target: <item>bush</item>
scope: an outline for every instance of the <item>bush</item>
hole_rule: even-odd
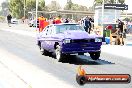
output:
[[[0,16],[0,22],[4,22],[5,21],[5,17],[4,16]]]

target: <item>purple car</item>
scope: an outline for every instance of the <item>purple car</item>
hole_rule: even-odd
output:
[[[64,23],[60,24],[52,24],[47,26],[42,32],[38,34],[37,39],[37,43],[40,48],[42,55],[48,55],[52,53],[55,53],[56,59],[59,61],[63,61],[68,55],[77,53],[80,55],[84,55],[84,53],[89,53],[91,58],[94,60],[95,60],[99,59],[101,50],[102,41],[102,37],[92,34],[88,34],[79,24],[67,23]]]

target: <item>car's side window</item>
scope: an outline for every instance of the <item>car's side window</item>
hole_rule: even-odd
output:
[[[46,30],[46,35],[48,35],[48,27]]]
[[[44,32],[50,27],[48,26],[46,26],[43,31]]]
[[[52,27],[54,26],[50,25],[49,31],[49,35],[52,35]]]
[[[50,26],[47,26],[44,31],[45,35],[48,35],[49,27]]]
[[[53,25],[48,25],[50,26],[47,26],[43,32],[46,34],[44,35],[52,35],[52,33]]]
[[[47,35],[51,35],[51,28],[50,26],[47,30]]]
[[[55,30],[53,25],[50,29],[51,31],[51,35],[55,34],[55,31],[53,30]]]

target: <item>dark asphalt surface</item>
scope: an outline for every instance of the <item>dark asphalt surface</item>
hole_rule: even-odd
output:
[[[9,52],[18,56],[19,57],[24,58],[22,59],[29,63],[30,63],[42,69],[42,70],[52,74],[54,76],[61,80],[62,80],[74,86],[76,87],[74,88],[132,88],[132,83],[128,84],[87,84],[83,86],[79,86],[76,82],[75,77],[77,72],[77,68],[79,65],[83,65],[83,68],[87,70],[85,71],[89,74],[95,74],[93,73],[102,74],[128,74],[132,75],[132,59],[125,58],[111,55],[110,54],[102,53],[99,61],[94,61],[90,58],[88,54],[87,54],[84,56],[76,56],[74,55],[66,59],[68,59],[68,60],[62,63],[63,62],[57,62],[57,60],[52,57],[46,56],[42,56],[40,53],[39,49],[36,44],[36,39],[31,37],[21,35],[13,33],[2,31],[0,29],[0,48],[1,48],[8,51]],[[11,59],[13,59],[12,57]]]

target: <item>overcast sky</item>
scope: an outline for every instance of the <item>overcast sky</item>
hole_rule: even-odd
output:
[[[95,0],[72,0],[72,2],[78,4],[83,5],[88,7],[93,5],[93,1]],[[131,2],[132,0],[125,0],[127,5],[128,5],[128,11],[126,12],[132,13],[132,7]],[[55,0],[61,5],[59,6],[64,7],[65,3],[66,5],[67,0]],[[46,4],[48,4],[53,0],[45,0]],[[5,0],[0,0],[0,5],[3,1],[7,1]]]

